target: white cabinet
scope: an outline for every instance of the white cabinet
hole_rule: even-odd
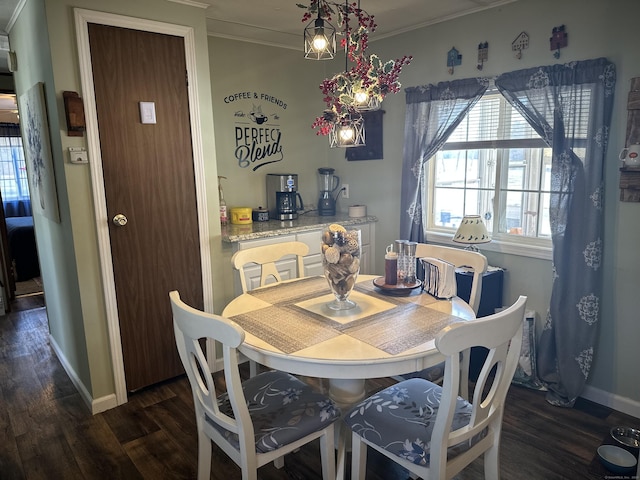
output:
[[[309,254],[304,258],[305,276],[323,275],[323,271],[321,251],[321,240],[322,228],[318,228],[299,232],[252,240],[244,240],[234,243],[233,251],[265,245],[297,240],[307,244],[309,248]],[[374,252],[375,226],[374,222],[365,224],[349,225],[344,226],[349,230],[358,228],[361,232],[362,249],[361,264],[361,274],[375,274]],[[297,277],[296,261],[294,256],[282,258],[276,265],[283,280]],[[260,267],[256,265],[244,269],[248,288],[252,289],[258,287],[260,282]],[[238,272],[234,270],[234,290],[236,295],[240,295],[242,291]]]

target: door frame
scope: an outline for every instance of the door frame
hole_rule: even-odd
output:
[[[198,91],[194,28],[149,20],[83,9],[75,8],[74,12],[79,62],[81,84],[84,100],[87,141],[98,243],[101,273],[105,302],[117,406],[127,402],[127,394],[125,374],[111,251],[109,228],[99,136],[88,29],[88,24],[93,23],[182,37],[184,41],[187,72],[190,120],[198,217],[204,307],[205,311],[213,312],[213,288],[211,268],[211,257],[206,202],[206,189]]]

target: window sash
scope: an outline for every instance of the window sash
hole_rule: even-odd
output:
[[[550,247],[550,231],[548,220],[550,189],[551,150],[545,142],[498,92],[487,92],[429,163],[427,188],[430,208],[424,214],[424,221],[430,236],[435,232],[454,232],[456,227],[454,223],[447,227],[442,218],[436,219],[440,204],[445,202],[437,197],[449,190],[449,201],[455,202],[458,214],[461,206],[462,215],[491,212],[491,217],[484,220],[495,241],[501,239],[518,243],[534,243]],[[464,178],[458,177],[455,185],[445,185],[436,169],[443,166],[442,152],[449,152],[458,156],[448,161],[457,161],[459,171],[460,162],[464,161]],[[522,175],[517,178],[518,163],[509,157],[515,149],[523,150]],[[513,214],[518,216],[517,227],[511,227]],[[503,138],[512,134],[519,138]],[[469,156],[475,157],[470,166]]]

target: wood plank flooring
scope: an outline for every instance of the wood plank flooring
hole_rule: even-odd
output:
[[[97,415],[91,415],[49,346],[46,310],[40,295],[12,305],[12,312],[0,319],[0,480],[25,479],[192,479],[196,477],[197,447],[191,392],[186,377],[181,377],[131,395],[127,404]],[[601,479],[612,478],[594,458],[596,449],[607,437],[609,429],[616,425],[640,426],[640,420],[583,400],[573,409],[554,408],[545,401],[544,393],[513,386],[509,393],[504,421],[501,460],[503,480]],[[285,469],[279,470],[269,464],[258,471],[261,480],[293,480],[320,479],[319,448],[316,442],[285,458]],[[370,451],[367,480],[407,480],[407,472]],[[211,480],[232,480],[240,478],[240,470],[214,445]],[[462,480],[483,479],[482,460],[478,460],[455,478]],[[379,389],[393,382],[388,378],[368,382],[368,388]]]

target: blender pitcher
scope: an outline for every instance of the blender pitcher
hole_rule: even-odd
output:
[[[334,174],[335,169],[327,167],[318,168],[319,178],[319,188],[320,194],[318,202],[318,214],[321,216],[333,216],[336,212],[336,199],[334,195],[340,184],[340,180],[338,176]]]

